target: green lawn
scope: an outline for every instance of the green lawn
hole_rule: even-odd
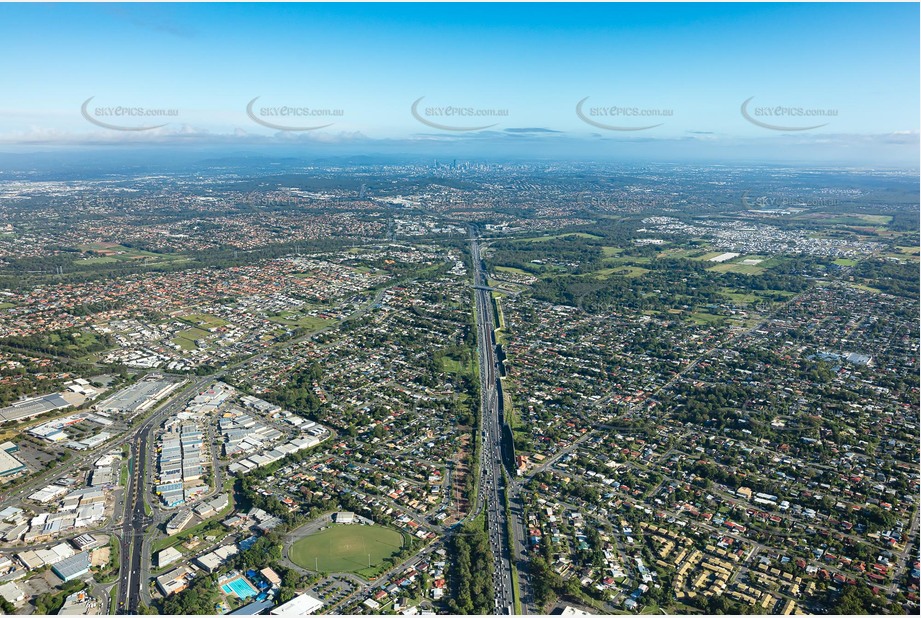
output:
[[[833,215],[828,213],[815,213],[814,215],[803,217],[809,219],[816,219],[824,223],[832,225],[866,225],[884,227],[888,225],[894,218],[890,215],[877,215],[857,213],[842,213]]]
[[[191,325],[198,326],[205,328],[218,328],[226,325],[228,323],[224,320],[210,314],[194,313],[182,317],[181,319]]]
[[[503,266],[496,266],[494,270],[501,272],[505,272],[525,276],[534,276],[529,273],[521,269],[515,267]]]
[[[691,315],[691,320],[700,324],[705,324],[714,323],[719,321],[725,319],[725,317],[712,314],[701,310],[697,310],[699,311],[694,311]]]
[[[589,274],[588,276],[601,279],[606,279],[613,275],[616,275],[628,278],[633,278],[641,276],[650,270],[637,266],[625,265],[623,266],[602,269]]]
[[[709,271],[716,272],[730,272],[754,275],[761,274],[766,270],[760,265],[741,264],[743,263],[722,263],[706,269]]]
[[[505,324],[504,313],[499,299],[504,298],[505,295],[499,292],[492,292],[491,294],[494,300],[496,323],[497,321],[496,329],[501,330],[505,330]]]
[[[759,300],[759,296],[753,292],[747,291],[735,290],[732,288],[722,288],[721,292],[733,302],[739,304],[755,303]]]
[[[79,266],[103,264],[130,261],[144,261],[148,262],[169,261],[176,261],[186,259],[182,254],[163,254],[151,252],[112,243],[101,242],[83,245],[78,247],[81,251],[113,251],[113,255],[101,255],[85,258],[78,258],[73,262]]]
[[[41,336],[42,343],[69,357],[77,359],[84,359],[100,352],[105,346],[97,334],[89,330],[69,330],[63,331],[57,331],[49,332]]]
[[[443,371],[450,374],[459,375],[466,375],[475,378],[477,367],[477,357],[473,354],[466,361],[462,358],[458,358],[446,355],[440,358]]]
[[[294,543],[290,550],[289,556],[296,565],[312,570],[317,568],[322,572],[351,572],[358,573],[368,569],[369,561],[372,568],[383,562],[401,549],[403,538],[399,532],[382,526],[352,525],[333,525],[325,530],[301,539]]]
[[[114,257],[94,257],[90,258],[82,259],[78,262],[83,265],[94,265],[101,264],[114,263],[120,261],[120,260]]]
[[[572,233],[567,233],[552,235],[545,235],[537,237],[525,238],[515,240],[514,242],[545,242],[554,239],[559,239],[567,237],[576,237],[588,239],[601,239],[602,237],[597,235],[581,232],[576,232]]]
[[[288,326],[294,326],[306,328],[310,330],[318,330],[334,322],[334,320],[331,320],[293,312],[286,312],[278,316],[273,316],[269,317],[270,321]]]
[[[208,337],[209,333],[206,331],[199,328],[191,328],[177,334],[177,335],[172,342],[178,345],[185,350],[192,350],[196,349],[196,341]]]
[[[194,536],[215,536],[222,539],[229,533],[226,528],[221,525],[217,519],[222,516],[227,514],[232,508],[227,508],[220,514],[172,536],[165,536],[155,541],[151,544],[151,553],[152,555],[169,547],[176,547],[178,551],[185,553],[187,550],[179,545],[190,540]]]
[[[502,384],[503,394],[505,419],[511,429],[515,431],[523,427],[523,425],[517,415],[514,406],[514,401],[511,395],[511,390],[514,388],[510,378],[506,377],[499,377]]]
[[[889,224],[892,220],[894,216],[888,215],[881,215],[861,214],[857,215],[857,217],[868,223],[872,225],[880,225],[884,226]]]

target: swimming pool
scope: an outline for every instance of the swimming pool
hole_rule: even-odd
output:
[[[234,594],[241,599],[246,599],[257,595],[258,591],[246,580],[243,577],[239,576],[222,585],[221,588],[225,594]]]

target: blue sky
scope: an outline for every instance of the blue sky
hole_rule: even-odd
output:
[[[662,5],[332,4],[6,5],[0,6],[0,48],[4,98],[0,106],[0,144],[207,140],[240,144],[259,140],[308,143],[443,142],[490,143],[505,139],[519,142],[604,144],[657,141],[663,144],[692,141],[704,148],[787,143],[803,148],[846,148],[889,155],[917,151],[919,122],[919,8],[917,4],[673,4]],[[119,106],[177,110],[178,116],[149,119],[99,116],[97,108]],[[262,108],[280,106],[341,110],[341,115],[317,118],[269,117]],[[430,115],[435,106],[505,111],[504,116],[465,118]],[[80,105],[93,96],[88,114],[119,126],[167,125],[156,130],[125,132],[96,126],[80,114]],[[260,96],[253,110],[259,118],[286,126],[332,125],[315,131],[283,132],[257,124],[246,114],[246,104]],[[424,96],[416,114],[456,129],[494,124],[483,132],[453,131],[426,126],[410,113],[411,104]],[[746,121],[739,108],[750,96],[749,116],[778,128],[821,127],[805,131],[775,130]],[[576,115],[576,104],[587,97],[582,113],[610,128],[592,126]],[[611,108],[627,108],[656,117],[629,115]],[[820,118],[804,117],[800,109],[819,110]],[[612,130],[655,125],[640,131]]]

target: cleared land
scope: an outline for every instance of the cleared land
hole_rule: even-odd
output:
[[[372,569],[400,550],[402,546],[402,535],[398,532],[382,526],[352,525],[333,525],[327,529],[299,540],[292,545],[289,555],[291,560],[301,567],[313,570],[317,568],[322,572],[359,572],[369,569],[369,559]]]

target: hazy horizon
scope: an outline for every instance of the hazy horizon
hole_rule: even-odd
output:
[[[704,4],[456,5],[242,4],[171,5],[122,4],[3,5],[0,48],[11,61],[1,70],[8,88],[0,117],[0,151],[21,153],[33,148],[136,145],[241,149],[292,148],[318,153],[410,153],[472,157],[495,156],[625,160],[797,161],[806,164],[919,165],[918,4]]]

